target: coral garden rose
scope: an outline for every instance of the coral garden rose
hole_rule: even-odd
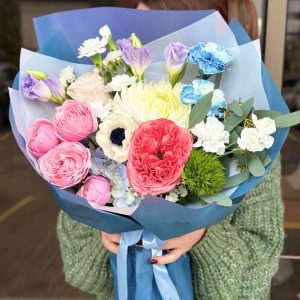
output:
[[[86,180],[83,186],[78,190],[77,195],[86,199],[91,206],[95,208],[100,208],[110,201],[111,198],[110,183],[108,179],[102,176],[89,176]]]
[[[89,168],[91,167],[91,155],[89,150],[80,143],[64,142],[52,149],[44,155],[38,160],[40,171],[44,179],[50,183],[63,189],[66,188],[71,187],[79,183],[87,176]]]
[[[52,124],[49,120],[45,119],[37,119],[32,125],[29,130],[28,135],[28,146],[31,153],[36,157],[40,157],[56,146],[61,142],[55,134],[54,132],[54,128]]]
[[[131,185],[138,194],[144,194],[157,195],[167,193],[176,187],[180,182],[180,175],[191,152],[193,142],[191,133],[186,129],[178,126],[172,121],[165,119],[158,119],[142,123],[133,136],[130,147],[127,168],[127,174]]]
[[[63,105],[56,108],[56,112],[53,119],[53,124],[56,133],[59,138],[65,141],[76,142],[81,141],[97,130],[98,125],[96,117],[93,112],[89,105],[79,102],[75,100],[66,100]]]

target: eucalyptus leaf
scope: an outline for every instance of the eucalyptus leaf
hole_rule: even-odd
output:
[[[228,197],[222,193],[218,193],[218,194],[207,196],[201,196],[202,199],[207,203],[213,203],[222,206],[232,206],[232,200]]]
[[[300,111],[296,111],[296,112],[291,113],[275,117],[274,120],[277,128],[283,128],[290,127],[296,125],[300,123]]]
[[[254,98],[251,98],[241,105],[241,108],[243,112],[243,115],[241,116],[235,115],[235,114],[230,116],[224,120],[225,131],[226,130],[230,132],[231,131],[245,120],[245,118],[249,115],[253,108],[254,100]]]
[[[264,175],[265,171],[265,170],[264,166],[259,157],[259,156],[253,153],[249,153],[248,155],[247,153],[247,162],[248,168],[251,174],[256,177],[260,177]]]
[[[231,188],[237,186],[246,181],[249,179],[250,173],[251,172],[247,171],[245,172],[241,172],[243,173],[236,174],[227,178],[225,182],[225,184],[223,188],[226,189]]]
[[[229,176],[230,166],[230,158],[227,156],[225,156],[221,158],[221,163],[224,168],[224,172],[226,178],[227,177]]]
[[[268,154],[267,154],[263,162],[264,167],[265,167],[271,163],[272,161],[272,160]]]
[[[222,75],[222,73],[217,73],[219,74],[216,74],[214,79],[215,89],[219,89],[221,81]]]
[[[204,120],[208,113],[211,108],[212,102],[211,102],[213,95],[213,91],[211,92],[205,96],[192,107],[189,119],[189,128],[192,128],[197,124]]]
[[[236,143],[238,138],[239,138],[239,135],[236,130],[232,130],[230,133],[229,144],[231,144]]]
[[[237,100],[233,100],[235,101],[232,101],[229,105],[230,110],[235,114],[240,117],[243,116],[243,111]]]
[[[254,114],[260,119],[260,118],[269,117],[273,119],[283,114],[281,112],[266,110],[255,110]]]

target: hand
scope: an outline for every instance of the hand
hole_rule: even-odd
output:
[[[202,239],[207,229],[201,229],[196,231],[195,231],[179,237],[173,239],[167,240],[165,244],[161,249],[164,250],[170,250],[169,253],[162,256],[152,257],[150,262],[153,264],[168,264],[176,261],[182,255],[187,252],[197,243]],[[101,231],[100,234],[102,241],[104,247],[109,251],[115,254],[117,254],[121,236],[120,234],[111,234]]]
[[[173,239],[167,240],[165,244],[161,249],[164,250],[170,250],[169,253],[161,256],[158,256],[152,257],[150,262],[153,264],[160,264],[162,265],[172,263],[178,260],[181,256],[187,252],[204,237],[206,230],[205,228],[184,235]]]

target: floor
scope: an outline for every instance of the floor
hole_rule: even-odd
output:
[[[64,280],[60,255],[55,229],[58,209],[44,181],[33,170],[26,161],[16,145],[10,130],[0,132],[0,250],[0,300],[41,299],[94,299],[93,297],[83,293],[67,285]],[[280,270],[274,279],[271,300],[287,300],[300,299],[300,209],[298,180],[300,176],[300,169],[296,163],[290,164],[286,161],[284,165],[283,187],[286,205],[286,239],[284,256],[281,260]],[[284,149],[284,158],[292,155],[288,149]],[[295,155],[294,160],[300,159]]]

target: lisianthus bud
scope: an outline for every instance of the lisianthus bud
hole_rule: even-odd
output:
[[[140,48],[142,47],[142,43],[140,39],[137,37],[135,33],[132,33],[131,38],[132,46],[135,47]]]
[[[187,61],[186,63],[188,52],[188,47],[183,44],[179,43],[170,43],[166,48],[164,53],[166,61],[166,64],[167,70],[169,74],[169,80],[170,82],[173,86],[182,79],[185,73],[187,65]]]

